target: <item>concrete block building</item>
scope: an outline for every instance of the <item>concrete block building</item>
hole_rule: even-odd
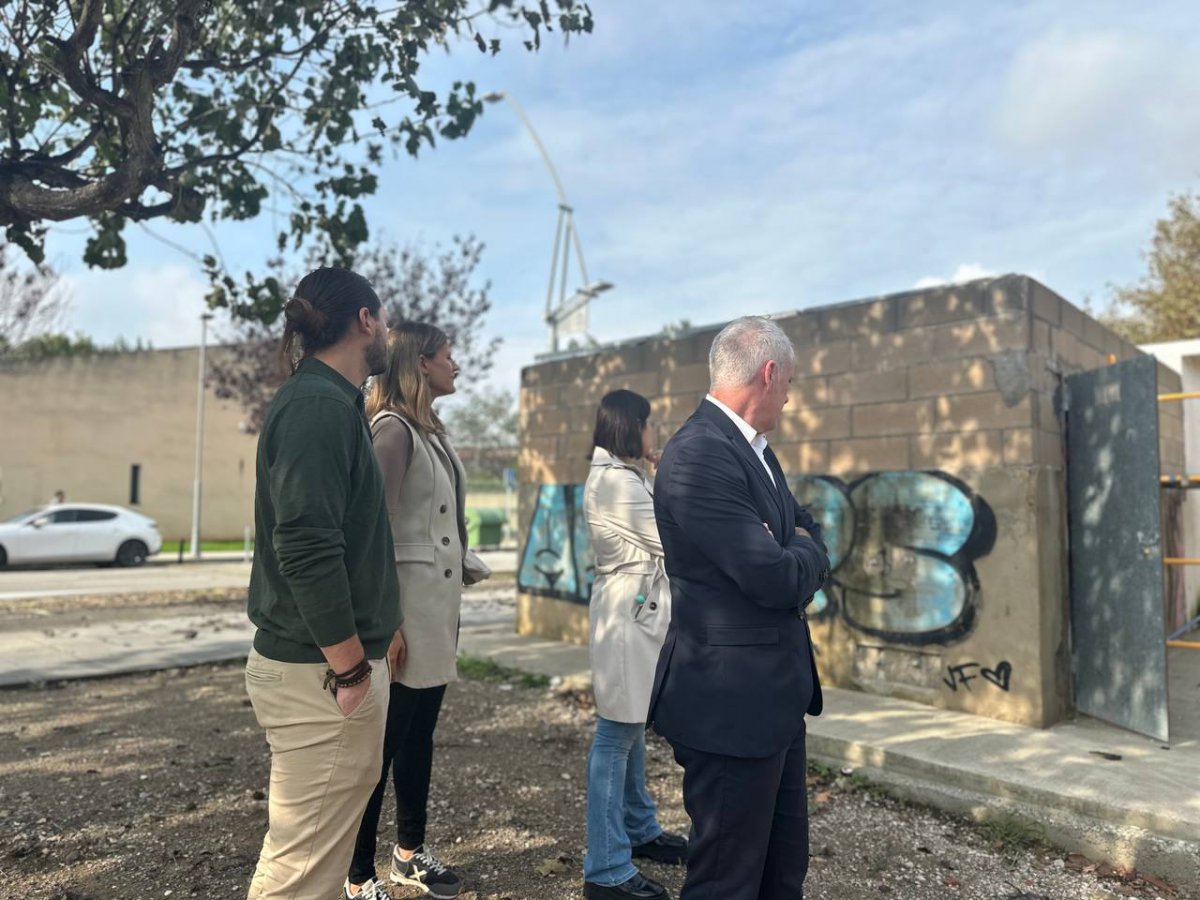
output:
[[[199,348],[176,349],[90,355],[0,364],[0,517],[8,517],[47,502],[55,491],[63,490],[68,500],[128,505],[155,519],[168,546],[190,536],[196,439],[196,415]],[[209,389],[205,405],[202,513],[202,538],[242,539],[245,527],[253,525],[256,435],[246,433],[241,407],[235,401],[219,400]],[[210,357],[225,351],[209,347]]]
[[[823,521],[834,567],[833,582],[815,601],[810,618],[823,676],[833,683],[1037,726],[1055,723],[1072,707],[1064,378],[1144,355],[1031,277],[1009,276],[773,315],[796,344],[797,369],[782,424],[769,438],[797,496]],[[650,398],[661,445],[695,409],[708,388],[707,352],[719,324],[672,337],[654,336],[540,362],[523,370],[521,387],[519,631],[584,642],[592,565],[580,502],[597,402],[607,391],[626,387]],[[1177,473],[1185,464],[1181,405],[1164,404],[1158,421],[1158,460],[1148,453],[1146,465]],[[1179,390],[1180,376],[1159,365],[1158,390]],[[1167,542],[1180,517],[1164,499]],[[1182,579],[1169,577],[1164,605],[1182,592]]]

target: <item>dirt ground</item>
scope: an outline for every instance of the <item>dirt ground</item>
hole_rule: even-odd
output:
[[[27,900],[127,900],[156,897],[243,898],[266,825],[268,752],[244,693],[241,666],[207,666],[152,674],[0,691],[0,897]],[[591,732],[591,712],[574,698],[494,676],[452,685],[437,736],[430,845],[464,877],[467,900],[580,900],[584,839],[585,759]],[[856,900],[884,896],[913,900],[950,897],[990,900],[1100,900],[1117,897],[1176,898],[1176,892],[1127,875],[1129,881],[1051,849],[1023,846],[1030,835],[1017,828],[986,830],[888,799],[853,777],[817,772],[810,776],[813,814],[809,900]],[[649,781],[666,828],[685,831],[678,770],[665,743],[653,738],[648,757]],[[678,894],[682,870],[649,865],[646,871]],[[389,850],[390,807],[385,807],[380,847],[381,865]]]

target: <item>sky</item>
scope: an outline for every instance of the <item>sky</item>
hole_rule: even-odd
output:
[[[682,320],[708,325],[743,314],[779,312],[1006,272],[1029,273],[1075,303],[1104,301],[1110,285],[1134,281],[1145,271],[1142,254],[1171,194],[1200,188],[1200,23],[1193,0],[978,2],[714,0],[596,0],[593,35],[547,37],[535,55],[510,38],[498,57],[484,57],[470,44],[430,55],[423,67],[432,84],[474,79],[480,92],[505,90],[522,104],[552,156],[574,210],[591,277],[615,283],[591,305],[590,334],[601,342],[649,334]],[[493,309],[484,331],[504,338],[487,384],[516,391],[520,369],[547,346],[542,318],[557,210],[553,185],[527,133],[508,107],[491,105],[468,137],[410,157],[387,158],[378,194],[365,205],[375,234],[430,247],[471,232],[487,245],[479,274],[492,282]],[[74,296],[67,326],[101,341],[142,338],[161,348],[197,343],[206,282],[191,258],[131,228],[129,266],[117,272],[90,272],[79,259],[83,238],[76,222],[53,230],[48,257],[65,273]],[[217,244],[232,269],[255,268],[270,255],[275,228],[268,213],[254,223],[200,228],[157,224],[154,230],[199,255]]]

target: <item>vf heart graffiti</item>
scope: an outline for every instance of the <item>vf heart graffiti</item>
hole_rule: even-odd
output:
[[[960,686],[971,691],[971,682],[981,678],[1005,692],[1009,692],[1012,674],[1012,665],[1008,660],[1002,660],[990,669],[977,662],[968,662],[946,667],[948,675],[941,680],[951,691],[957,692]]]

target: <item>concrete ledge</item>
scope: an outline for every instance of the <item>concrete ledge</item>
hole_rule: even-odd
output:
[[[517,600],[516,630],[519,635],[581,645],[587,645],[589,631],[588,606],[550,597],[518,592]]]
[[[1195,740],[1183,740],[1170,749],[1127,732],[1088,721],[1066,723],[1040,730],[898,700],[827,688],[825,715],[808,721],[809,757],[836,766],[852,766],[900,797],[981,820],[1013,815],[1041,825],[1050,843],[1095,858],[1149,872],[1200,892],[1200,791],[1196,790],[1200,751]],[[1098,753],[1117,754],[1121,759],[1110,762]]]
[[[465,655],[488,659],[506,667],[534,674],[567,678],[590,685],[590,668],[587,648],[559,641],[518,635],[513,632],[511,620],[474,627],[464,626],[460,634],[459,652]]]
[[[1016,818],[1037,825],[1048,844],[1117,866],[1125,866],[1166,879],[1180,890],[1180,897],[1200,897],[1200,841],[1166,838],[1142,828],[1117,824],[1043,805],[988,795],[931,779],[905,776],[894,766],[884,769],[865,766],[858,770],[889,794],[909,803],[938,809],[982,823]],[[809,755],[811,759],[835,766],[847,761],[824,741],[815,741],[809,736]]]

